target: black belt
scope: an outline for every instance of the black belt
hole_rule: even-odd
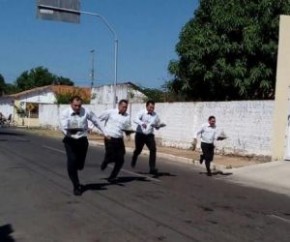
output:
[[[122,136],[121,138],[116,138],[112,137],[109,139],[114,140],[123,140]]]
[[[85,136],[83,136],[79,138],[74,138],[69,136],[65,136],[64,139],[65,140],[74,141],[78,142],[79,141],[83,141],[87,140],[87,137]]]
[[[154,136],[154,133],[145,134],[141,132],[136,132],[136,134],[146,136]]]

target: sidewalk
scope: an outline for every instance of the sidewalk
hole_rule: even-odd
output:
[[[240,168],[236,169],[232,169],[231,172],[233,172],[233,176],[227,178],[232,182],[244,185],[258,188],[290,196],[290,161],[274,161],[271,162],[255,165]]]

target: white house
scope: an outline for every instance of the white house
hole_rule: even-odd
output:
[[[54,103],[56,100],[55,95],[52,89],[52,86],[46,86],[42,87],[39,87],[29,90],[14,94],[8,96],[4,96],[0,98],[0,110],[3,114],[6,117],[8,117],[11,113],[14,120],[17,119],[17,110],[25,110],[27,104]],[[38,108],[34,111],[38,112]]]
[[[146,100],[147,96],[139,90],[141,89],[137,87],[137,86],[130,82],[126,82],[128,83],[121,83],[116,85],[116,93],[117,101],[119,101],[122,99],[126,99],[130,101],[132,103],[143,103],[145,99]],[[96,104],[111,104],[113,103],[114,95],[114,85],[104,85],[102,86],[96,87],[92,89],[92,91],[91,104],[95,105]]]
[[[39,122],[38,118],[39,114],[39,104],[53,104],[57,103],[57,97],[62,94],[78,94],[89,101],[91,93],[89,88],[80,88],[71,86],[61,85],[49,85],[35,88],[18,93],[6,96],[0,97],[0,112],[7,118],[11,113],[13,119],[16,123],[24,125],[24,121],[32,126],[38,126]],[[23,116],[19,113],[24,113],[29,116],[24,120]]]

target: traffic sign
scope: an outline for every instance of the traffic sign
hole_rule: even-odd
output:
[[[37,8],[37,18],[48,20],[61,21],[75,23],[80,23],[80,1],[78,0],[36,0]]]

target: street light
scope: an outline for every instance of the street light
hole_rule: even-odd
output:
[[[113,35],[114,41],[114,81],[113,88],[114,92],[113,103],[113,108],[117,107],[116,106],[117,99],[116,92],[117,81],[118,61],[118,40],[116,32],[106,19],[101,15],[97,13],[90,12],[84,11],[79,11],[72,9],[57,7],[42,4],[38,4],[40,5],[37,5],[40,14],[49,14],[53,15],[54,11],[59,12],[66,13],[70,13],[78,15],[83,14],[97,17],[98,18],[102,21],[111,33]]]
[[[95,51],[93,48],[90,52],[92,55],[91,63],[92,61],[91,66],[91,75],[90,73],[91,79],[91,91],[93,89],[94,83],[94,55]]]

